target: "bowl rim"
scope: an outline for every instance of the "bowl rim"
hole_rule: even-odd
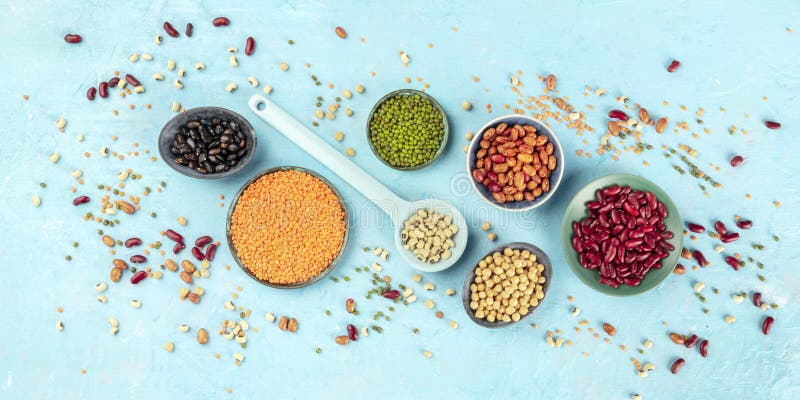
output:
[[[163,125],[159,135],[158,143],[159,151],[162,161],[178,173],[192,178],[209,180],[224,178],[235,174],[245,168],[253,158],[255,154],[257,146],[257,136],[251,123],[243,116],[236,112],[226,108],[214,106],[201,106],[186,110],[177,114],[171,118]],[[201,111],[218,112],[218,113],[229,114],[242,125],[246,136],[252,143],[250,150],[240,161],[235,167],[220,173],[200,174],[188,168],[175,163],[166,141],[163,139],[170,139],[174,137],[175,132],[166,129],[174,121],[181,119],[191,120],[193,116]]]
[[[236,264],[251,278],[261,284],[270,287],[280,289],[295,289],[309,286],[320,281],[332,272],[343,256],[349,241],[350,221],[350,215],[342,196],[338,190],[325,178],[319,174],[307,168],[296,166],[277,166],[262,171],[247,180],[239,189],[230,204],[226,219],[226,236],[229,250]],[[289,284],[279,284],[273,283],[260,279],[249,270],[240,259],[232,240],[231,229],[231,221],[233,213],[240,197],[245,190],[253,183],[262,177],[279,171],[298,171],[306,173],[318,179],[328,186],[333,192],[337,198],[344,214],[345,227],[343,241],[340,249],[338,253],[328,266],[317,275],[308,280],[301,282]]]
[[[572,229],[572,220],[568,221],[568,211],[573,204],[577,199],[578,194],[584,190],[596,184],[597,181],[611,177],[617,180],[620,178],[637,180],[641,182],[646,182],[654,186],[664,193],[664,197],[658,197],[658,200],[665,204],[665,206],[671,215],[675,215],[678,221],[682,221],[678,208],[666,191],[654,182],[642,176],[633,174],[622,173],[618,174],[610,174],[600,176],[592,180],[578,189],[568,203],[562,216],[561,231],[562,252],[566,262],[570,269],[577,278],[588,287],[600,293],[614,297],[630,297],[646,293],[662,286],[676,266],[679,260],[682,244],[677,245],[669,253],[667,259],[674,257],[675,261],[673,267],[661,266],[666,270],[670,271],[670,273],[664,273],[662,278],[651,287],[631,293],[620,293],[614,288],[608,287],[599,283],[597,279],[592,280],[579,273],[585,268],[580,265],[573,265],[568,253],[575,253],[571,243],[571,234],[569,240],[566,239],[565,232]],[[681,238],[682,243],[682,231],[679,227],[679,232],[673,232],[675,238]],[[584,203],[584,215],[586,215],[586,208]],[[624,185],[617,182],[614,184]]]
[[[542,305],[546,298],[552,281],[553,268],[549,256],[539,247],[527,242],[510,242],[496,246],[475,262],[466,277],[462,289],[462,303],[465,311],[470,319],[478,325],[486,328],[493,329],[506,327],[518,323],[535,312]],[[497,251],[501,252],[507,248],[525,250],[536,254],[537,258],[536,262],[542,264],[544,267],[543,273],[546,278],[543,289],[544,296],[536,306],[530,306],[527,314],[523,316],[517,321],[505,322],[501,321],[491,322],[477,318],[469,307],[471,290],[470,286],[474,280],[475,276],[475,271],[479,262],[489,255]]]
[[[469,180],[475,192],[486,202],[498,209],[511,212],[524,212],[532,210],[546,203],[554,196],[562,180],[564,172],[566,168],[565,159],[562,146],[558,138],[552,130],[549,125],[538,119],[527,115],[519,114],[507,114],[491,120],[482,126],[480,130],[473,137],[469,145],[466,160],[467,171]],[[511,208],[499,203],[492,198],[484,195],[478,186],[478,184],[472,176],[472,173],[475,168],[471,163],[471,158],[472,154],[477,152],[476,147],[479,143],[484,133],[487,129],[511,118],[521,118],[542,126],[548,135],[550,141],[554,143],[554,153],[557,153],[557,158],[560,165],[554,185],[551,179],[551,189],[546,196],[541,196],[531,202],[528,206],[517,208]],[[518,202],[508,204],[514,204]]]
[[[367,142],[373,154],[379,160],[385,165],[393,169],[403,171],[413,171],[420,170],[432,164],[443,155],[449,138],[449,124],[447,115],[437,100],[429,94],[419,90],[408,88],[391,91],[379,99],[373,106],[368,115],[366,122],[366,130],[365,128]],[[370,138],[370,124],[375,113],[380,106],[388,100],[396,96],[403,95],[412,95],[415,94],[419,95],[432,103],[442,116],[444,127],[444,134],[439,148],[432,158],[424,163],[410,167],[399,167],[392,165],[381,157]]]

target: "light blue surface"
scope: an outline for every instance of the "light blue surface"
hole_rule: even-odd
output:
[[[645,399],[718,398],[790,399],[800,397],[800,282],[797,271],[798,247],[797,127],[800,123],[797,94],[800,89],[800,10],[795,2],[673,2],[627,1],[476,4],[411,2],[387,6],[380,2],[228,2],[144,1],[131,3],[6,1],[0,7],[0,100],[5,144],[0,149],[2,232],[0,288],[0,398],[349,398],[456,398],[621,399],[640,392]],[[368,324],[382,302],[362,298],[370,282],[352,270],[375,260],[360,247],[393,244],[389,220],[341,181],[258,120],[251,119],[259,134],[259,155],[242,174],[222,181],[194,181],[143,157],[100,158],[101,145],[122,153],[155,149],[157,135],[175,99],[187,107],[216,104],[247,116],[248,75],[275,86],[271,98],[306,123],[311,123],[316,95],[329,99],[362,83],[366,92],[342,103],[356,115],[323,122],[316,130],[337,147],[357,150],[354,160],[408,200],[436,196],[456,202],[471,226],[470,246],[459,264],[447,272],[425,275],[437,290],[426,294],[395,256],[384,267],[394,280],[413,286],[421,300],[392,314],[384,329],[344,348],[333,343],[347,323]],[[260,286],[234,267],[227,249],[220,250],[200,305],[178,300],[180,282],[173,274],[132,287],[127,281],[110,285],[107,305],[95,301],[94,283],[107,279],[112,257],[98,239],[96,224],[82,221],[84,211],[98,212],[99,183],[114,183],[119,170],[132,167],[143,179],[127,183],[130,194],[167,180],[165,193],[142,198],[142,210],[109,232],[122,239],[135,234],[150,243],[181,214],[190,220],[182,231],[189,239],[207,233],[222,241],[229,197],[256,171],[279,165],[299,165],[321,172],[341,190],[355,217],[347,256],[332,276],[353,276],[351,283],[325,281],[303,290],[281,291]],[[638,173],[667,189],[686,219],[709,226],[717,217],[731,224],[734,213],[753,219],[756,225],[727,250],[758,255],[767,267],[758,273],[752,263],[737,273],[724,264],[707,236],[689,246],[702,249],[714,266],[669,277],[663,287],[636,298],[612,298],[589,290],[567,269],[560,248],[558,226],[570,196],[592,178],[611,173]],[[550,123],[564,147],[568,167],[557,195],[542,208],[514,217],[481,204],[463,174],[463,135],[504,112],[503,103],[515,104],[508,78],[520,69],[526,95],[542,92],[536,74],[556,73],[560,95],[569,96],[597,131],[580,138],[561,124]],[[485,330],[472,323],[461,308],[460,289],[472,263],[495,245],[478,228],[484,219],[492,220],[500,242],[527,241],[544,249],[554,263],[553,283],[542,307],[523,324],[500,330]],[[375,100],[396,87],[421,87],[420,76],[448,113],[453,133],[446,154],[431,167],[419,172],[397,172],[376,161],[365,142],[364,119]],[[656,115],[670,115],[670,128],[660,136],[648,130],[643,137],[657,149],[643,157],[624,152],[616,163],[607,156],[576,157],[576,149],[596,149],[615,96],[626,94]],[[692,177],[677,174],[658,149],[662,143],[675,147],[681,142],[698,150],[697,164],[706,171],[710,162],[724,167],[711,174],[725,186],[705,198]],[[237,368],[231,357],[237,346],[215,335],[222,320],[235,316],[221,306],[242,285],[237,304],[253,310],[246,360]],[[87,103],[87,85],[110,77],[115,69],[136,74],[147,88],[146,94]],[[763,291],[765,301],[781,305],[770,337],[759,333],[763,313],[748,303],[733,303],[732,292]],[[710,357],[670,344],[667,333],[674,330],[710,339]],[[71,169],[81,168],[91,203],[76,210],[70,203]],[[152,44],[166,18],[182,32],[186,22],[194,22],[195,36]],[[301,323],[296,334],[281,333],[263,319],[266,311],[295,316]],[[584,317],[597,332],[605,320],[618,328],[610,345],[574,328]],[[239,54],[239,68],[228,66],[227,46],[241,47],[249,34],[259,42],[252,58]],[[174,90],[165,63],[170,57],[188,71],[183,91]],[[558,349],[547,347],[544,332],[557,329],[575,345]],[[630,357],[657,364],[648,378],[637,378]],[[347,296],[358,299],[361,316],[347,315],[342,307]],[[193,337],[200,325],[209,330],[212,340],[201,348]],[[586,84],[608,90],[606,98],[582,97]],[[69,47],[61,38],[70,31],[84,35],[83,44]],[[209,20],[223,14],[234,22],[224,30],[211,27]],[[705,281],[706,305],[694,298],[692,284]],[[677,355],[688,361],[677,377],[667,370]],[[152,52],[155,61],[128,62],[131,52]],[[679,120],[686,120],[699,138],[671,129]],[[446,317],[440,321],[422,303],[432,298]],[[310,74],[337,85],[335,91],[312,85]],[[113,316],[120,320],[120,334],[111,337],[106,319]],[[747,158],[738,170],[725,166],[736,152]],[[674,56],[683,63],[677,74],[668,74],[664,68]],[[782,121],[781,131],[766,131],[763,119]],[[642,356],[636,350],[647,337],[656,343]],[[709,135],[693,121],[700,106]],[[332,33],[339,24],[351,35],[344,42]],[[54,127],[60,115],[68,120],[65,134]],[[404,68],[397,53],[407,51],[412,62]],[[53,150],[63,154],[55,166],[46,159]],[[341,145],[331,139],[337,129],[347,134]],[[169,76],[163,83],[150,79],[157,70]],[[223,90],[233,80],[240,86],[234,95]],[[193,326],[189,335],[176,330],[182,322]],[[764,252],[750,250],[752,241],[766,244]],[[144,302],[140,310],[126,304],[134,297]],[[168,340],[176,343],[174,354],[161,349]],[[30,204],[34,193],[43,197],[39,209]],[[469,113],[459,107],[465,99],[475,104]],[[569,315],[573,304],[583,309],[579,318]],[[728,135],[731,124],[749,132]],[[197,60],[207,65],[201,73],[191,68]],[[443,295],[449,286],[460,291],[455,297]],[[738,321],[729,327],[722,319],[730,314]],[[291,65],[288,73],[278,70],[281,60]],[[57,320],[64,321],[64,332],[54,329]]]

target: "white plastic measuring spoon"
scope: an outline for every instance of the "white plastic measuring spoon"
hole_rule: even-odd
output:
[[[467,224],[462,214],[448,202],[435,199],[426,199],[410,202],[399,197],[370,175],[324,141],[285,111],[263,96],[253,94],[248,103],[249,107],[255,114],[316,159],[384,211],[391,218],[395,231],[395,246],[405,261],[414,268],[422,271],[431,272],[441,271],[454,265],[463,253],[468,239]],[[404,248],[400,234],[405,221],[420,208],[451,216],[454,224],[459,228],[454,238],[455,246],[451,250],[450,258],[433,263],[419,261],[411,251]]]

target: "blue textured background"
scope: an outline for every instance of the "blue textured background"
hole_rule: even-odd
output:
[[[238,2],[144,1],[115,4],[100,2],[4,1],[0,5],[0,94],[4,143],[0,148],[0,203],[3,225],[0,243],[0,398],[541,398],[625,398],[640,392],[645,399],[730,398],[790,399],[800,397],[800,282],[797,277],[798,242],[797,127],[800,123],[797,94],[800,89],[800,10],[795,2],[680,2],[620,1],[475,4],[413,1],[389,6],[381,2]],[[99,158],[101,145],[120,152],[155,150],[156,136],[176,99],[186,107],[217,104],[247,115],[248,74],[274,86],[273,99],[306,123],[311,123],[316,95],[329,99],[361,82],[367,92],[344,102],[356,115],[322,122],[318,132],[331,141],[335,130],[346,132],[344,144],[356,149],[355,161],[407,199],[437,196],[456,201],[472,227],[469,247],[459,265],[446,272],[424,276],[438,286],[432,294],[413,283],[421,300],[433,298],[446,317],[440,321],[419,301],[393,314],[384,331],[342,348],[332,342],[348,322],[368,324],[381,303],[360,297],[370,283],[352,270],[373,261],[360,247],[393,244],[389,222],[346,184],[253,117],[260,141],[257,158],[244,173],[222,181],[194,181],[142,156],[122,160]],[[97,211],[98,183],[113,183],[120,169],[132,168],[144,178],[128,185],[129,194],[167,180],[166,192],[142,199],[142,211],[109,232],[121,239],[133,234],[151,242],[181,214],[189,219],[185,237],[209,233],[222,240],[228,200],[250,175],[276,165],[301,165],[322,173],[340,189],[356,215],[350,248],[334,275],[354,277],[350,283],[326,281],[305,289],[284,292],[259,286],[234,267],[225,247],[213,265],[199,306],[178,300],[180,282],[172,275],[133,287],[125,280],[108,290],[109,304],[97,303],[92,285],[107,278],[111,257],[96,235],[97,225],[81,220],[85,210]],[[572,194],[594,177],[621,172],[642,174],[670,191],[684,218],[710,226],[717,217],[729,223],[736,213],[755,220],[755,227],[727,249],[756,255],[766,266],[760,283],[753,265],[734,273],[715,252],[707,236],[690,246],[702,248],[714,266],[682,276],[671,275],[661,288],[636,298],[611,298],[589,290],[567,270],[559,244],[559,219]],[[557,195],[545,206],[522,217],[488,211],[464,181],[463,135],[504,112],[502,104],[516,102],[508,77],[520,69],[527,94],[541,93],[535,74],[556,73],[561,95],[569,96],[598,131],[580,138],[559,124],[552,124],[566,150],[567,172]],[[471,323],[460,306],[460,290],[471,263],[493,246],[477,227],[487,218],[494,222],[500,242],[527,241],[544,248],[554,263],[554,280],[543,306],[524,323],[502,330],[486,330]],[[419,75],[450,115],[451,143],[442,159],[424,171],[403,173],[390,170],[373,157],[364,139],[364,119],[375,100],[395,87],[421,87]],[[645,155],[576,157],[576,149],[595,150],[614,97],[623,94],[646,106],[653,115],[670,115],[671,127],[661,136],[648,129],[644,139],[658,149]],[[680,143],[698,149],[697,165],[724,165],[713,176],[725,185],[704,197],[692,177],[677,175],[658,147]],[[230,357],[237,347],[216,335],[220,322],[232,315],[221,306],[242,285],[237,303],[253,311],[245,363],[237,368]],[[87,103],[86,87],[110,76],[115,69],[136,74],[147,88],[146,94]],[[760,334],[761,310],[731,301],[731,292],[763,291],[765,301],[780,304],[771,336]],[[698,333],[712,342],[708,359],[668,342],[667,332]],[[195,37],[152,44],[166,18],[182,32],[186,22],[195,23]],[[77,209],[70,204],[73,168],[83,169],[86,183],[78,192],[93,195],[92,205]],[[265,311],[296,316],[301,323],[297,334],[284,334],[263,320]],[[609,345],[573,328],[585,317],[596,331],[607,320],[619,331]],[[228,66],[226,47],[241,46],[249,34],[259,42],[252,58],[240,54],[238,70]],[[184,91],[175,91],[165,64],[169,57],[188,70]],[[544,341],[546,330],[562,329],[575,346],[552,350]],[[395,282],[411,283],[412,272],[393,256],[385,267]],[[646,379],[636,377],[631,356],[658,366]],[[350,296],[359,300],[361,316],[346,315],[341,304]],[[126,59],[131,52],[152,52],[156,60],[132,64]],[[699,279],[707,284],[705,305],[696,300],[691,287]],[[196,345],[193,334],[201,325],[211,332],[210,344]],[[586,84],[608,90],[606,98],[582,97]],[[221,14],[233,19],[229,27],[215,30],[208,21]],[[70,31],[83,34],[84,43],[69,47],[61,38]],[[687,120],[699,138],[671,129],[678,120]],[[704,107],[708,136],[693,121],[697,108]],[[677,355],[688,361],[677,377],[667,371]],[[725,165],[736,152],[745,156],[746,163],[735,171]],[[684,63],[676,74],[667,74],[664,68],[674,56]],[[337,86],[334,91],[311,84],[310,73]],[[119,335],[108,335],[108,316],[120,319]],[[579,319],[570,316],[569,294],[583,311]],[[763,119],[781,120],[784,129],[767,131]],[[647,337],[656,344],[642,356],[635,350]],[[351,35],[343,42],[332,33],[339,24]],[[397,54],[403,49],[413,61],[404,69]],[[65,134],[54,127],[60,115],[68,120]],[[46,158],[53,150],[63,154],[55,166]],[[168,74],[165,83],[150,79],[156,70]],[[223,89],[232,80],[241,88],[232,95]],[[190,335],[177,332],[180,323],[193,325]],[[765,252],[751,251],[751,242],[765,243]],[[161,349],[166,341],[176,342],[174,354]],[[139,310],[127,306],[132,297],[144,302]],[[463,99],[475,103],[471,112],[460,109]],[[34,193],[43,197],[39,209],[30,204]],[[195,61],[206,62],[207,71],[194,72]],[[729,327],[722,319],[731,313],[738,321]],[[731,124],[749,132],[728,135]],[[457,288],[459,296],[445,297],[447,287]],[[67,326],[60,334],[53,326],[59,319]],[[288,73],[278,70],[281,60],[291,65]],[[447,326],[450,319],[461,323],[456,331]],[[422,358],[424,348],[434,352],[431,359]],[[218,206],[220,193],[226,196],[224,209]]]

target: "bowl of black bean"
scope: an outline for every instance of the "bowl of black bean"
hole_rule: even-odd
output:
[[[237,113],[220,107],[198,107],[186,111],[177,115],[167,122],[160,133],[159,146],[161,157],[171,168],[186,176],[203,179],[214,179],[229,176],[243,169],[252,158],[256,148],[256,138],[254,129],[246,119]]]

